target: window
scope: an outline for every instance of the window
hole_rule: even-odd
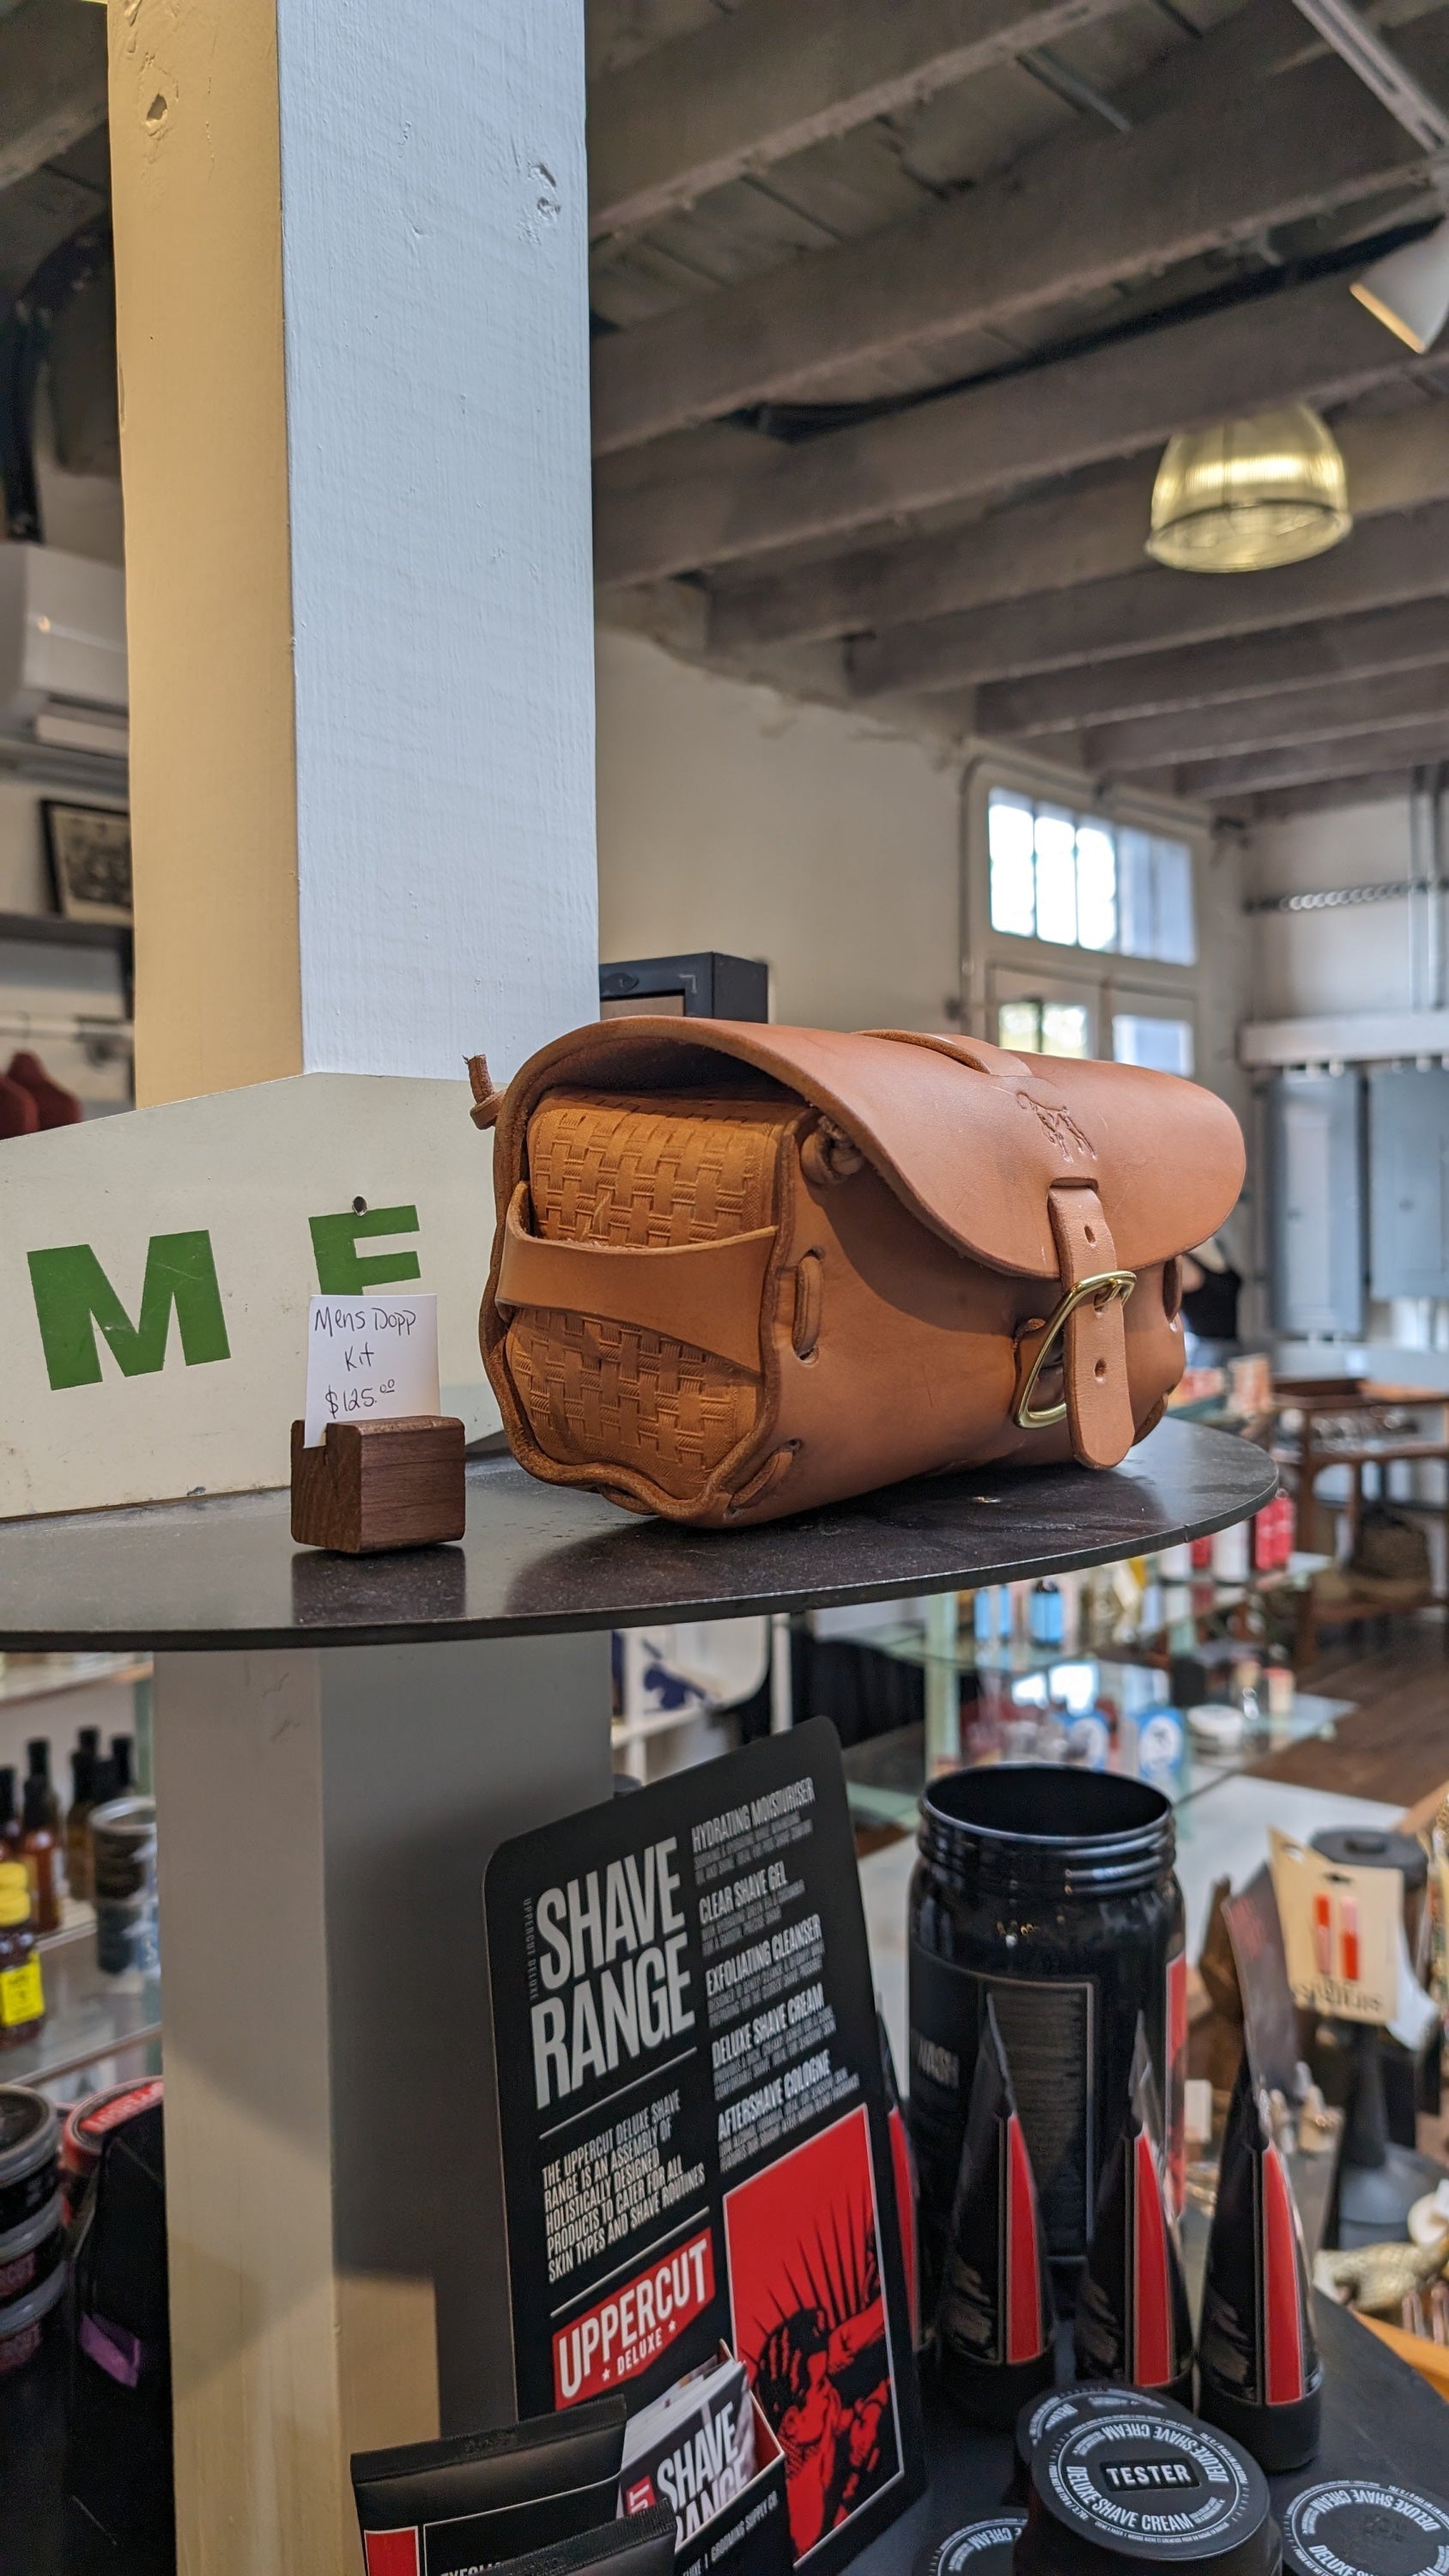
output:
[[[1194,1068],[1193,1031],[1191,1022],[1185,1018],[1118,1012],[1112,1019],[1114,1058],[1121,1062],[1191,1078]]]
[[[1022,999],[1002,1002],[998,1010],[998,1044],[1012,1051],[1084,1059],[1091,1054],[1089,1015],[1084,1005],[1040,999]]]
[[[1078,949],[1190,965],[1196,960],[1191,851],[1183,843],[1000,789],[991,791],[988,804],[990,918],[992,931]]]

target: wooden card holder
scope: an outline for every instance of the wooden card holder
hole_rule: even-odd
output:
[[[464,1427],[456,1417],[406,1417],[328,1424],[320,1447],[303,1446],[304,1423],[294,1420],[291,1429],[291,1536],[297,1544],[357,1555],[460,1540],[465,1530]]]

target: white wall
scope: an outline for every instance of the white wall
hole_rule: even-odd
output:
[[[1250,922],[1253,984],[1251,1017],[1267,1020],[1331,1013],[1409,1009],[1412,999],[1409,940],[1411,907],[1403,899],[1329,912],[1255,916]],[[1408,799],[1399,798],[1332,809],[1253,827],[1248,857],[1247,887],[1255,895],[1282,894],[1408,878],[1410,871],[1410,827]]]
[[[597,738],[601,956],[606,960],[706,950],[767,957],[774,971],[774,1013],[783,1023],[949,1029],[944,1002],[959,991],[959,758],[850,713],[788,701],[769,688],[718,677],[681,662],[646,640],[602,629],[598,636]]]

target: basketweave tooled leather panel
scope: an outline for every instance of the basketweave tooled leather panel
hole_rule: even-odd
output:
[[[696,1095],[613,1098],[559,1092],[543,1100],[528,1124],[527,1173],[534,1232],[544,1237],[654,1246],[713,1241],[774,1223],[782,1136],[802,1121],[798,1102],[709,1101]],[[518,1395],[540,1448],[560,1463],[610,1462],[656,1480],[670,1496],[687,1497],[749,1440],[760,1416],[761,1375],[652,1331],[590,1318],[520,1308],[509,1325],[505,1348]]]

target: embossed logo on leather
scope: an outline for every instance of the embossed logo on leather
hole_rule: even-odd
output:
[[[1064,1105],[1040,1101],[1024,1088],[1017,1091],[1018,1102],[1033,1113],[1052,1142],[1069,1162],[1079,1155],[1096,1160],[1095,1148]]]

